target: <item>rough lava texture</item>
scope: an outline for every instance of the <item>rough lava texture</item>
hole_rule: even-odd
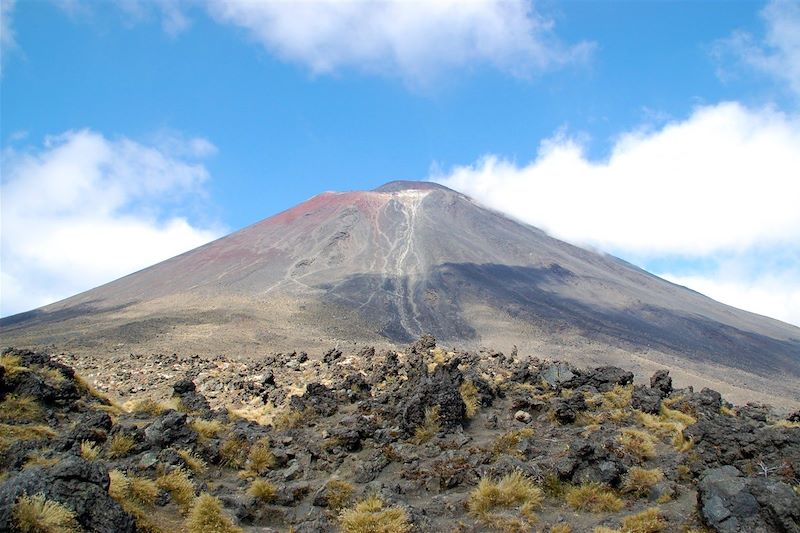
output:
[[[126,409],[105,399],[48,354],[19,350],[4,351],[0,374],[0,531],[15,531],[14,509],[22,496],[40,494],[72,511],[85,531],[157,533],[186,530],[186,511],[206,492],[217,499],[226,518],[248,533],[350,531],[343,517],[369,496],[375,496],[412,532],[548,531],[569,525],[575,533],[603,527],[621,531],[710,531],[737,533],[800,532],[800,426],[794,414],[782,419],[767,405],[732,406],[715,391],[673,387],[668,371],[654,373],[649,387],[633,384],[631,372],[615,367],[578,368],[568,364],[495,351],[471,352],[443,348],[428,334],[399,352],[364,347],[332,358],[330,349],[308,354],[292,352],[249,364],[222,361],[211,380],[200,357],[172,361],[182,372],[172,377],[171,398],[154,398],[145,391],[130,394]],[[489,481],[520,479],[537,495],[525,506],[512,503],[495,512],[478,512],[474,501],[510,501],[485,489]],[[580,489],[611,498],[609,510],[594,513],[590,505],[573,503]],[[631,516],[646,511],[659,517],[660,529],[630,529]],[[657,399],[656,415],[640,408],[641,398]],[[435,407],[439,417],[425,416]]]

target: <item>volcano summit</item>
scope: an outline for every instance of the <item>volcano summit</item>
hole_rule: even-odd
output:
[[[311,350],[344,343],[402,344],[430,331],[441,343],[467,348],[491,346],[508,351],[517,346],[520,354],[569,360],[581,364],[618,363],[643,374],[667,364],[677,380],[699,385],[712,384],[734,398],[800,401],[800,328],[724,305],[688,289],[668,282],[619,259],[573,246],[482,206],[466,196],[435,183],[392,182],[371,191],[322,193],[299,205],[211,243],[105,285],[48,306],[1,320],[4,344],[54,347],[75,352],[177,352],[250,356],[299,347]]]

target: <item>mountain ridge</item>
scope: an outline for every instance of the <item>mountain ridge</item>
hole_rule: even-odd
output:
[[[643,361],[648,371],[675,358],[687,362],[692,374],[709,375],[732,370],[734,377],[724,377],[733,386],[756,390],[775,379],[800,378],[800,328],[720,304],[694,291],[661,279],[620,259],[559,241],[537,228],[512,219],[440,184],[395,180],[370,191],[325,192],[220,239],[110,283],[27,314],[0,320],[4,338],[33,345],[48,343],[71,350],[120,345],[125,349],[175,351],[184,348],[255,355],[286,346],[335,344],[342,341],[403,344],[428,331],[443,342],[469,346],[490,345],[508,349],[515,343],[531,352],[602,363],[627,357]],[[799,388],[788,383],[781,393],[800,400]]]

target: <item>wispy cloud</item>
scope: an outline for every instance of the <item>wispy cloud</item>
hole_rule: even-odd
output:
[[[157,19],[168,34],[176,35],[190,26],[190,13],[199,8],[220,23],[241,29],[258,45],[283,60],[299,64],[318,75],[334,73],[347,69],[401,78],[410,85],[427,86],[454,69],[469,69],[485,66],[493,67],[520,77],[529,77],[570,63],[586,61],[595,46],[590,42],[564,43],[556,34],[554,21],[541,14],[530,0],[442,0],[421,2],[408,0],[354,1],[326,0],[304,1],[202,0],[192,1],[170,0],[124,0],[117,4],[131,24]],[[71,0],[53,0],[72,16],[89,15],[91,8]]]
[[[7,55],[17,46],[15,35],[12,22],[14,9],[16,4],[16,0],[3,0],[0,4],[0,74],[2,74],[3,64],[5,63]]]
[[[585,58],[592,47],[587,43],[565,45],[556,37],[553,21],[543,17],[527,0],[492,0],[419,2],[403,0],[341,2],[336,0],[323,0],[311,2],[254,2],[246,0],[208,0],[208,9],[217,20],[244,28],[259,43],[282,58],[305,65],[315,73],[328,73],[345,67],[398,75],[413,83],[423,82],[449,68],[487,64],[520,76],[525,76]]]
[[[713,49],[716,57],[723,62],[723,74],[725,70],[725,61],[731,57],[742,66],[764,73],[785,84],[795,95],[800,96],[800,3],[795,0],[771,0],[760,13],[765,26],[764,34],[760,38],[751,33],[742,31],[735,32],[730,36],[717,42]]]
[[[691,288],[727,304],[788,322],[800,326],[800,248],[794,250],[782,251],[760,251],[720,261],[710,270],[688,274],[676,274],[665,271],[657,274],[671,281]],[[786,259],[779,263],[769,258],[776,257]]]
[[[624,133],[615,142],[607,159],[596,161],[588,158],[580,141],[561,133],[543,142],[534,161],[520,165],[490,154],[473,164],[434,174],[433,179],[480,199],[484,203],[575,243],[588,244],[646,262],[652,258],[713,257],[715,253],[745,254],[753,250],[800,250],[800,209],[796,209],[800,191],[797,171],[800,167],[800,117],[768,108],[751,109],[734,102],[697,108],[687,119],[669,122],[658,129],[636,130]],[[764,276],[761,270],[738,280],[745,284]],[[800,286],[800,271],[786,271],[795,286]],[[772,316],[788,316],[778,309]],[[731,275],[726,286],[736,281]]]
[[[146,145],[126,138],[110,139],[92,130],[79,130],[48,137],[42,146],[20,150],[7,147],[3,153],[1,196],[2,310],[3,315],[27,310],[93,287],[200,245],[222,234],[222,228],[207,224],[198,227],[179,214],[181,208],[200,201],[208,172],[200,161],[215,151],[207,140],[161,135],[154,144]]]

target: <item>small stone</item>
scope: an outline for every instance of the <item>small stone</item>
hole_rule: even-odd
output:
[[[514,415],[514,419],[520,422],[527,424],[531,422],[532,418],[530,414],[525,411],[521,410],[518,410]]]

